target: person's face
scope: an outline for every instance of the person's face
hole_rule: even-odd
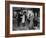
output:
[[[26,14],[27,12],[27,10],[23,10],[23,14]]]
[[[14,16],[18,15],[17,14],[17,12],[14,12]]]
[[[35,13],[35,16],[37,16],[37,13]]]
[[[28,15],[27,16],[28,18],[32,18],[33,19],[32,17],[34,17],[34,15],[32,11],[33,10],[28,10]]]
[[[20,13],[21,15],[21,12]]]

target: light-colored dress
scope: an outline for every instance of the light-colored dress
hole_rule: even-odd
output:
[[[22,18],[22,23],[26,22],[25,21],[25,15],[23,15]]]

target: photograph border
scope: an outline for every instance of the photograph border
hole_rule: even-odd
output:
[[[14,1],[5,1],[5,37],[14,37],[23,36],[27,36],[40,35],[44,35],[45,33],[45,7],[44,3],[40,3],[32,2],[26,2]],[[42,13],[43,11],[43,15],[42,18],[43,16],[42,27],[42,32],[40,33],[41,32],[37,33],[30,33],[18,34],[10,34],[10,4],[15,4],[28,5],[36,5],[43,6],[43,10]]]

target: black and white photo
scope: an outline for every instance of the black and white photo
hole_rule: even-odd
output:
[[[21,30],[19,31],[24,30],[37,30],[35,29],[39,30],[40,28],[40,8],[28,8],[18,7],[14,7],[12,8],[13,10],[13,18],[12,16],[13,20],[12,18],[13,23],[12,27],[13,25],[13,31]]]

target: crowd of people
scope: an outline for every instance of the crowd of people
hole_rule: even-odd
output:
[[[34,17],[34,14],[32,10],[22,10],[18,12],[14,12],[14,16],[15,16],[16,21],[18,22],[16,23],[16,27],[15,26],[16,30],[31,30],[31,29],[34,29],[34,26],[37,26],[38,23],[38,21],[37,21],[37,12]],[[37,27],[35,29],[37,29]],[[15,21],[15,20],[14,20]],[[15,23],[14,24],[15,24]],[[17,27],[17,28],[16,27]]]

